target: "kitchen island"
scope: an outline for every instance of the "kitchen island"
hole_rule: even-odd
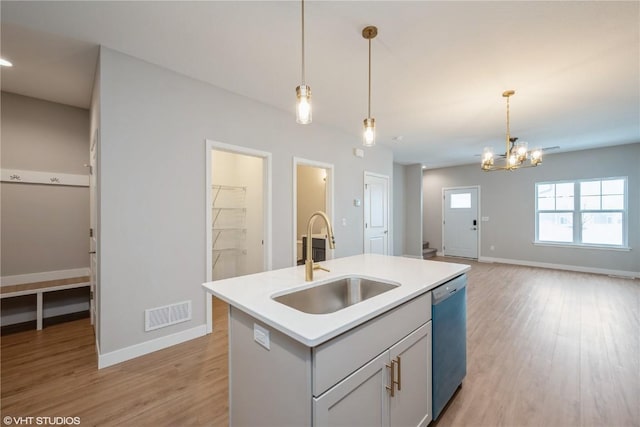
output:
[[[426,425],[431,419],[431,290],[471,269],[466,265],[369,254],[365,254],[323,262],[330,272],[318,271],[313,282],[305,282],[304,266],[281,269],[203,284],[207,291],[229,303],[229,343],[230,425],[407,425]],[[309,314],[273,300],[279,296],[353,276],[364,279],[372,279],[394,285],[391,289],[375,296],[326,314]]]

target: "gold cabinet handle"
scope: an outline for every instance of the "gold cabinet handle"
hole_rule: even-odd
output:
[[[395,369],[394,369],[396,362],[395,360],[392,360],[390,365],[385,364],[386,367],[390,369],[390,386],[385,386],[386,389],[390,391],[390,396],[394,398],[394,384],[396,384],[395,377]]]
[[[396,361],[397,367],[397,383],[396,381],[398,391],[402,390],[401,389],[401,357],[399,356],[397,356],[397,363]]]

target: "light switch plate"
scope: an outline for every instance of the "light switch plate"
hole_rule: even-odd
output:
[[[268,350],[270,350],[270,334],[268,330],[263,327],[259,325],[254,323],[254,340],[259,344]]]
[[[481,219],[482,222],[487,222],[489,221],[489,217],[487,216],[482,216]]]

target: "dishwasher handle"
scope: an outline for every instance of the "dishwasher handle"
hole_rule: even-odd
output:
[[[432,292],[432,305],[436,305],[444,301],[466,287],[467,282],[467,278],[466,274],[464,274],[443,284],[436,288]]]

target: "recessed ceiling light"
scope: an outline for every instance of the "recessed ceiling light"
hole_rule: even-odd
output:
[[[11,67],[14,65],[9,61],[3,58],[0,58],[0,66]]]

